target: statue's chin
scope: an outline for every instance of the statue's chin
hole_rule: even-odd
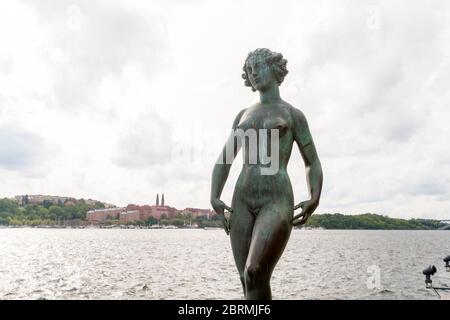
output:
[[[270,87],[266,86],[259,86],[255,88],[258,90],[256,91],[263,92],[268,91],[269,88],[270,90]]]
[[[264,91],[268,89],[264,86],[259,84],[258,83],[255,87],[256,90],[259,91]]]

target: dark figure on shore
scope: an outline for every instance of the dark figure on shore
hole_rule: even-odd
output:
[[[211,192],[211,204],[215,211],[223,217],[225,231],[229,234],[234,258],[240,277],[246,299],[271,299],[270,279],[274,268],[285,248],[293,226],[304,224],[319,205],[323,178],[321,165],[305,117],[302,112],[280,98],[279,87],[288,72],[286,68],[287,60],[279,53],[273,52],[268,49],[258,49],[249,53],[244,65],[244,73],[245,85],[251,87],[253,91],[259,91],[260,101],[253,105],[239,112],[232,126],[233,130],[213,170]],[[287,173],[287,167],[294,141],[297,145],[306,166],[306,178],[311,198],[294,206],[294,196],[290,180]],[[231,207],[227,206],[220,198],[233,161],[243,145],[244,164],[234,190]],[[268,163],[263,158],[267,152],[272,163]],[[302,212],[294,216],[294,210],[302,208]],[[225,217],[224,209],[231,213],[230,218]],[[276,162],[276,171],[269,169]],[[254,135],[255,141],[250,141]]]

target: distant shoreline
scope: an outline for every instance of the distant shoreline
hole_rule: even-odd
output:
[[[56,226],[41,226],[19,225],[15,226],[9,225],[0,225],[0,230],[3,229],[56,229],[60,230],[67,229],[85,229],[108,230],[174,230],[203,230],[207,231],[212,230],[223,230],[222,228],[206,227],[182,227],[172,226],[155,228],[144,226],[130,226],[126,225],[120,226]],[[450,230],[434,229],[335,229],[315,228],[311,228],[307,227],[305,228],[293,228],[293,231],[450,231]]]
[[[57,205],[48,199],[44,199],[42,204],[29,204],[32,199],[25,197],[20,204],[17,200],[7,199],[0,199],[0,226],[51,228],[91,228],[106,229],[110,228],[119,229],[165,229],[222,228],[222,217],[209,210],[198,209],[197,212],[187,210],[176,213],[172,212],[146,212],[144,216],[139,210],[128,211],[132,216],[123,219],[122,208],[115,208],[114,215],[110,212],[111,208],[106,209],[105,204],[100,202],[71,199],[64,202],[59,198]],[[353,230],[450,230],[450,220],[416,219],[400,219],[373,213],[367,213],[356,215],[349,215],[338,213],[314,213],[307,221],[302,229]],[[101,215],[93,217],[87,213],[101,213]]]
[[[73,226],[63,226],[45,225],[41,226],[23,225],[0,225],[0,229],[140,229],[163,230],[171,230],[176,229],[193,230],[191,229],[200,230],[223,230],[222,228],[208,227],[190,227],[166,226],[157,227],[147,226],[123,225],[105,225],[101,226],[97,225]]]

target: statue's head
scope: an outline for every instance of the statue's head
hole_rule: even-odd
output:
[[[266,48],[258,48],[248,54],[244,64],[242,77],[245,81],[245,85],[251,87],[253,91],[259,90],[262,91],[266,90],[274,85],[280,85],[283,81],[288,72],[286,68],[287,60],[283,58],[282,54],[274,52]]]

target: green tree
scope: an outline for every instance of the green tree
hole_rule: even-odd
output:
[[[58,207],[60,206],[51,205],[49,209],[49,214],[57,219],[64,219],[65,217],[65,211],[63,207]]]
[[[185,219],[181,219],[175,218],[177,219],[170,219],[169,222],[170,220],[170,225],[179,226],[177,227],[182,226],[183,226],[185,221],[183,220]]]
[[[100,202],[101,201],[96,201],[95,204],[94,208],[97,209],[104,209],[105,207],[104,203]]]
[[[154,225],[158,224],[158,220],[157,219],[153,217],[150,217],[145,221],[146,225]]]
[[[53,204],[53,201],[52,201],[45,199],[43,202],[43,207],[47,209]],[[60,201],[59,199],[58,202]]]
[[[17,201],[11,199],[3,198],[4,199],[0,199],[0,212],[6,212],[10,214],[17,214],[19,211],[19,206],[17,202]]]

